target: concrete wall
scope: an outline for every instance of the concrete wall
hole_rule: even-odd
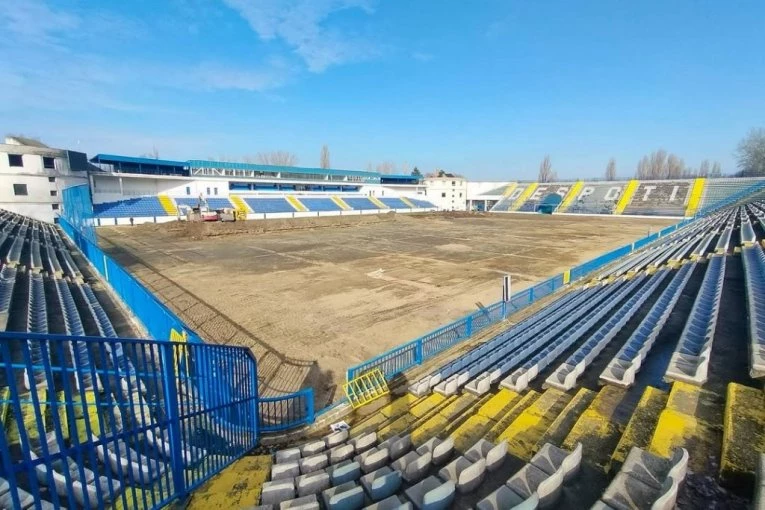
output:
[[[427,200],[443,210],[453,210],[462,211],[467,210],[467,196],[468,188],[467,179],[460,177],[442,177],[440,178],[426,178],[424,182],[426,188],[426,192],[423,199]]]
[[[61,209],[63,189],[74,185],[87,184],[87,176],[82,172],[71,172],[65,152],[57,149],[7,144],[0,144],[0,208],[29,216],[41,221],[53,222]],[[10,155],[21,155],[22,166],[10,166]],[[26,186],[26,194],[16,194],[14,184]],[[53,168],[44,168],[44,158],[53,158]]]

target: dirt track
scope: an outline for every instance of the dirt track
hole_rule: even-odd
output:
[[[130,227],[106,227],[98,230],[104,248],[146,284],[208,341],[250,346],[258,357],[262,394],[286,393],[308,385],[315,387],[317,406],[335,398],[336,385],[344,380],[346,368],[475,310],[477,301],[488,305],[501,297],[501,275],[511,273],[514,290],[518,290],[673,222],[661,219],[524,215],[479,215],[455,214],[393,215],[254,221],[232,224],[196,224],[176,223]]]

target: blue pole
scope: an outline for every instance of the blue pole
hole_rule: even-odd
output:
[[[161,345],[163,356],[161,361],[163,365],[163,389],[168,417],[169,439],[171,450],[171,467],[173,475],[174,492],[179,500],[184,500],[187,494],[184,473],[184,463],[182,449],[182,441],[178,405],[178,399],[173,360],[174,360],[174,345],[170,341]]]

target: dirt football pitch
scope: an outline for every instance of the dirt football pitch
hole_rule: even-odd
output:
[[[137,277],[207,341],[251,347],[259,360],[260,394],[269,396],[313,385],[318,406],[340,397],[347,368],[476,310],[478,303],[487,305],[501,299],[501,276],[511,274],[513,290],[519,290],[675,222],[667,219],[501,214],[438,213],[409,215],[392,214],[206,224],[179,222],[123,227],[103,227],[98,230],[102,247]]]

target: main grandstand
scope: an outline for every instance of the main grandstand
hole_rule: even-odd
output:
[[[86,172],[89,184],[62,188],[58,225],[36,218],[35,206],[12,212],[12,201],[0,214],[0,320],[2,341],[0,508],[161,508],[181,500],[192,508],[264,506],[274,508],[636,508],[761,507],[765,483],[763,282],[765,278],[765,181],[737,179],[607,183],[507,184],[492,210],[522,215],[371,215],[363,211],[416,210],[419,183],[399,175],[397,183],[372,182],[350,191],[358,174],[318,171],[321,179],[214,162],[121,161],[103,156],[88,170],[40,167],[40,180],[55,184],[44,171]],[[385,229],[390,240],[409,232],[393,271],[404,271],[417,289],[440,288],[456,275],[419,273],[410,264],[423,249],[442,267],[456,266],[467,286],[453,288],[470,314],[387,352],[369,330],[387,322],[376,316],[337,350],[356,351],[359,363],[348,368],[346,398],[328,399],[324,388],[269,387],[263,374],[303,360],[281,354],[274,357],[234,344],[248,316],[296,323],[286,308],[253,307],[221,282],[227,272],[253,292],[263,292],[241,270],[248,265],[279,273],[287,298],[306,292],[307,281],[318,291],[306,300],[320,301],[329,263],[340,265],[338,245],[358,252],[378,248]],[[341,270],[358,287],[354,300],[337,308],[368,315],[361,300],[393,286],[387,270],[365,255]],[[254,221],[207,225],[173,221],[168,209],[201,207],[239,210]],[[532,267],[546,257],[555,263],[524,272],[500,301],[492,303],[491,291],[499,298],[499,277],[526,261]],[[244,312],[223,325],[204,305],[208,295],[216,294]],[[159,277],[174,267],[198,278],[200,287],[192,292]],[[230,247],[224,259],[205,249],[217,237]],[[466,311],[453,304],[431,320],[443,322]],[[434,296],[419,299],[414,316],[423,315]],[[293,188],[263,191],[258,171],[273,185]],[[304,360],[319,343],[306,333]],[[312,254],[309,277],[295,270]],[[210,338],[217,327],[233,328],[233,334]],[[478,259],[494,271],[470,271]],[[336,212],[339,218],[294,218]],[[321,325],[333,336],[333,315]],[[115,162],[128,168],[102,169]],[[293,270],[303,283],[288,280]],[[151,224],[126,227],[130,220]]]

